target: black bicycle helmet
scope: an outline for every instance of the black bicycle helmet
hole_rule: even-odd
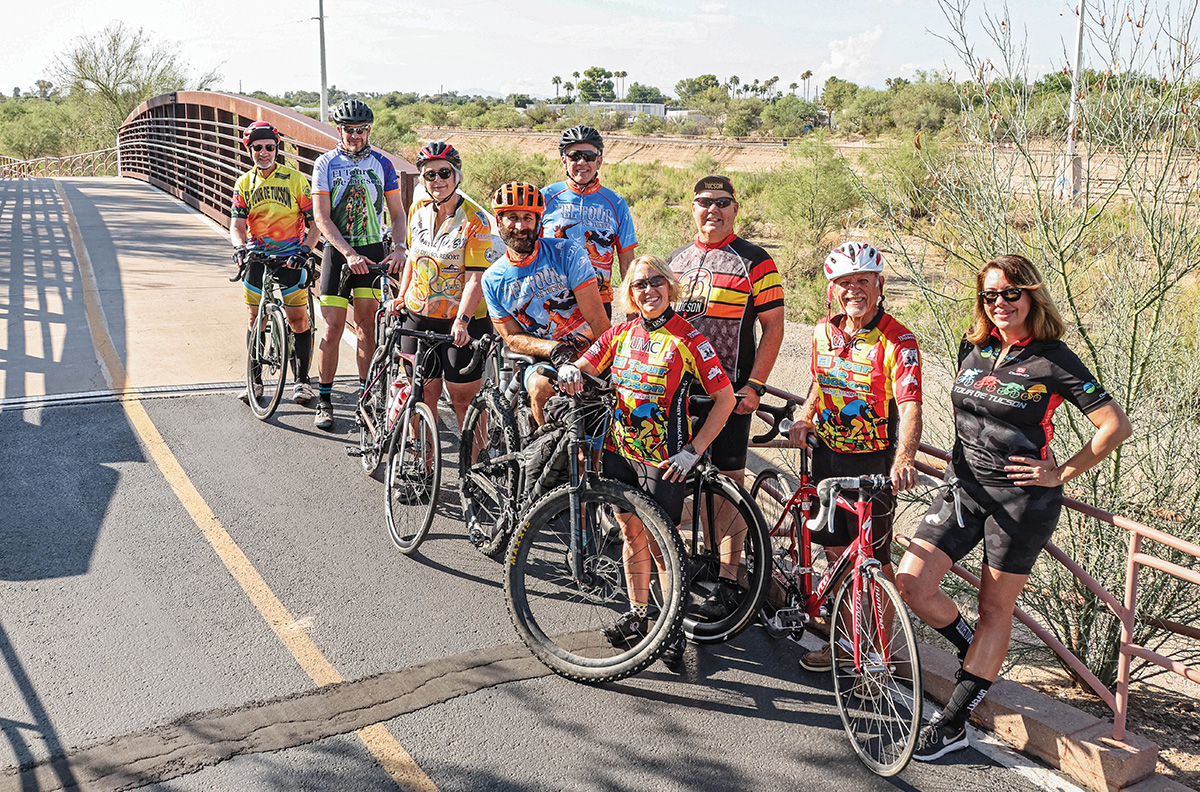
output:
[[[442,141],[433,141],[421,148],[415,162],[417,168],[422,168],[425,163],[436,160],[444,160],[448,162],[455,168],[461,170],[462,166],[462,161],[458,151],[449,143]]]
[[[333,122],[337,125],[350,124],[373,124],[374,114],[370,107],[360,100],[354,99],[349,99],[338,104],[331,114]]]
[[[603,138],[595,128],[584,125],[578,125],[564,130],[560,138],[559,147],[560,157],[564,154],[567,148],[575,144],[586,143],[594,146],[602,155],[604,147]]]

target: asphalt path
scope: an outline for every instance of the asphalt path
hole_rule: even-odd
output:
[[[243,790],[310,789],[570,790],[911,789],[1030,790],[1043,786],[970,749],[931,765],[913,764],[895,779],[877,779],[856,760],[841,728],[828,679],[797,670],[801,647],[752,628],[729,644],[689,649],[683,674],[656,664],[635,678],[603,687],[585,687],[548,674],[518,643],[505,608],[500,564],[477,553],[464,539],[453,471],[447,471],[437,518],[418,556],[406,557],[392,549],[383,524],[383,485],[345,455],[353,441],[349,391],[336,392],[338,423],[332,435],[312,429],[311,410],[285,402],[273,420],[259,423],[229,392],[20,403],[0,413],[0,790],[81,789]],[[444,456],[453,460],[454,434],[443,429]],[[95,379],[95,360],[60,365],[90,365],[81,382]]]

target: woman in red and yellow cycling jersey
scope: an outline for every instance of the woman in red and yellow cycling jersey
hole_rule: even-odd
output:
[[[684,479],[723,427],[736,402],[733,389],[710,341],[670,307],[680,296],[679,281],[662,258],[648,255],[635,258],[615,294],[615,315],[636,315],[632,320],[609,328],[577,361],[578,368],[594,376],[609,369],[619,402],[604,449],[603,474],[643,489],[662,507],[673,524],[679,524],[685,495]],[[643,525],[633,514],[617,515],[623,533],[625,572],[631,610],[603,632],[616,646],[644,635],[652,562]],[[714,401],[711,412],[693,439],[688,411],[688,394],[692,381],[698,381]],[[669,664],[682,658],[682,643],[674,643],[663,657]],[[560,368],[560,384],[565,379]]]
[[[441,345],[430,359],[423,399],[435,412],[444,379],[460,428],[468,405],[480,388],[484,360],[465,373],[458,370],[471,362],[472,350],[465,344],[491,330],[482,296],[481,278],[485,269],[504,255],[504,244],[494,235],[492,219],[485,210],[458,189],[462,182],[462,159],[453,145],[438,140],[422,147],[416,160],[426,194],[413,202],[408,219],[408,256],[400,282],[403,308],[409,313],[404,328],[453,335],[455,346]],[[417,351],[417,339],[406,335],[401,342],[402,353],[411,359]],[[401,310],[401,301],[395,302],[392,310]]]

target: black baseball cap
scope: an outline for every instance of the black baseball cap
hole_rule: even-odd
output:
[[[697,182],[694,188],[694,194],[698,194],[705,191],[719,190],[728,192],[732,197],[736,198],[736,192],[731,182],[727,177],[719,175],[710,175],[704,177]]]

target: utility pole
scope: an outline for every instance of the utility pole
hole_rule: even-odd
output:
[[[320,119],[323,123],[328,121],[328,102],[326,60],[325,32],[323,6],[323,0],[318,0],[319,8],[319,14],[318,18],[319,24],[321,88],[320,89]]]
[[[1067,147],[1064,159],[1064,172],[1058,180],[1059,198],[1078,203],[1081,197],[1081,158],[1077,152],[1077,141],[1079,106],[1081,90],[1081,66],[1084,32],[1085,0],[1079,0],[1075,59],[1072,78],[1067,137]]]

